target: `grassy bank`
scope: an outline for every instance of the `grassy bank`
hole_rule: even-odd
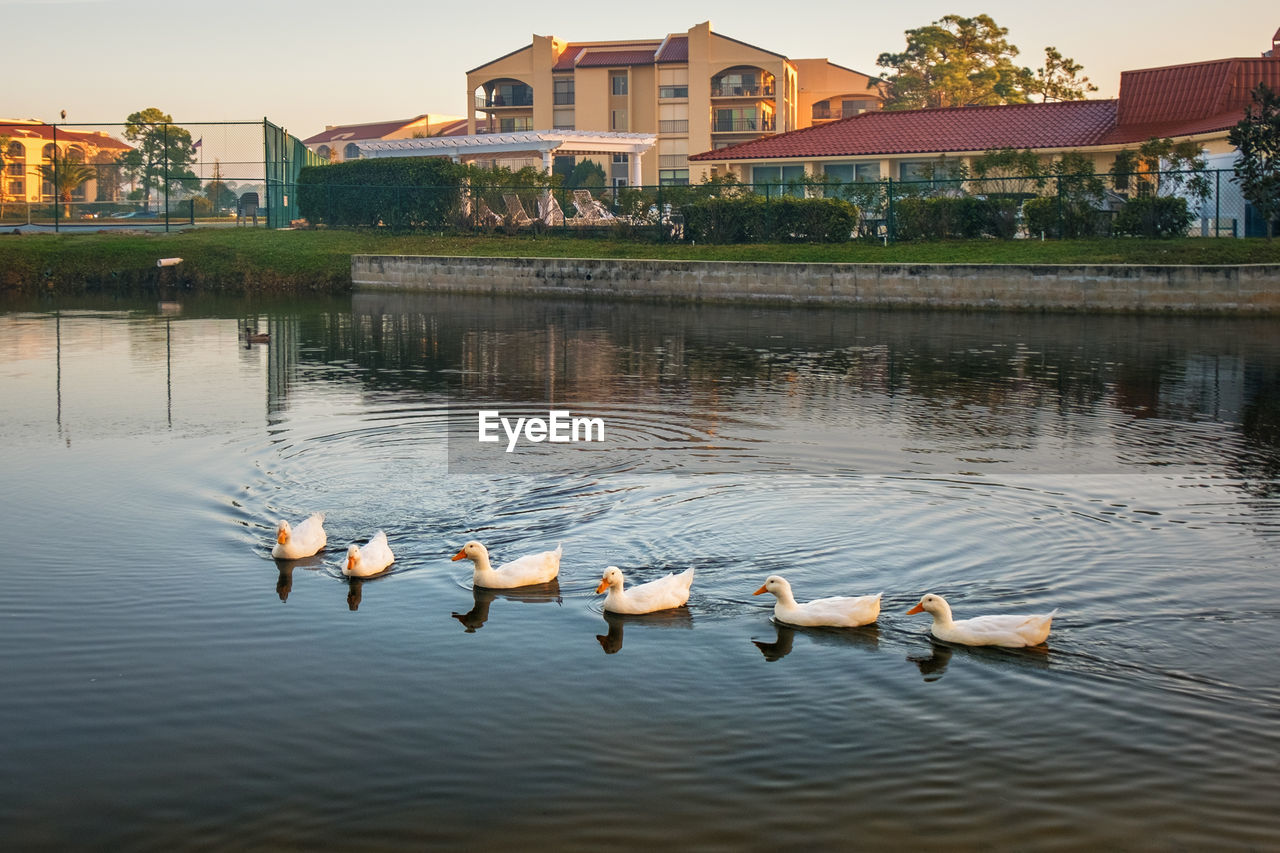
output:
[[[475,236],[394,235],[371,232],[207,229],[172,233],[0,235],[0,291],[22,292],[51,291],[71,293],[112,289],[147,290],[181,289],[244,293],[337,292],[350,288],[350,255],[362,253],[515,257],[633,258],[796,262],[904,263],[1218,265],[1227,264],[1280,263],[1280,240],[1194,239],[1171,240],[979,241],[884,245],[857,243],[837,245],[778,244],[726,246],[649,243],[608,238],[567,237],[554,234],[509,236],[500,234]],[[185,260],[179,267],[157,269],[156,259],[177,256]]]

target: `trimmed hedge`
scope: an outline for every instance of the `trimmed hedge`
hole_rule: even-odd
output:
[[[681,207],[685,220],[685,236],[690,239],[713,243],[803,242],[836,243],[849,241],[858,222],[858,208],[842,199],[785,197],[769,200],[757,195],[718,197],[688,202]]]
[[[1189,208],[1186,199],[1178,197],[1147,196],[1128,200],[1115,217],[1114,226],[1116,233],[1126,235],[1163,238],[1168,237],[1184,236],[1194,217]]]
[[[337,164],[303,168],[299,174],[297,192],[300,215],[313,223],[336,227],[383,226],[395,229],[452,227],[459,218],[461,187],[467,168],[440,157],[360,159]]]

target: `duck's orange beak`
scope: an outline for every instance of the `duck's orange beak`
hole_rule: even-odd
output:
[[[911,615],[921,613],[924,609],[921,603],[919,603],[913,607],[906,612],[907,615]]]
[[[348,555],[346,568],[349,571],[353,569],[356,559],[355,555]]]
[[[456,554],[451,558],[451,561],[457,561],[466,557],[465,550],[466,549],[462,549]]]
[[[283,529],[279,529],[277,535],[277,540],[278,544],[286,544],[288,540],[288,533]]]
[[[602,579],[595,590],[597,594],[605,592],[609,585],[608,581]]]
[[[766,585],[762,585],[759,589],[755,590],[752,594],[754,596],[762,594],[767,592]]]

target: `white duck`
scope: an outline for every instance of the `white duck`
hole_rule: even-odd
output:
[[[385,532],[379,530],[367,544],[361,547],[354,544],[349,546],[346,563],[342,571],[346,577],[368,577],[380,573],[392,564],[395,559],[394,555],[388,544]]]
[[[801,604],[795,600],[790,583],[781,576],[771,575],[752,595],[758,595],[768,592],[775,596],[774,617],[777,621],[791,625],[809,627],[857,627],[875,622],[879,614],[881,594],[853,597],[832,597],[817,599]]]
[[[610,566],[604,571],[602,580],[595,590],[597,594],[609,591],[604,603],[604,611],[622,614],[643,614],[682,606],[687,603],[695,571],[692,567],[679,574],[670,573],[664,577],[624,590],[624,575],[618,567]]]
[[[927,612],[931,614],[933,621],[930,631],[934,637],[947,642],[973,646],[997,646],[1015,648],[1038,645],[1046,641],[1056,609],[1048,614],[1026,615],[986,615],[958,621],[953,620],[950,607],[944,598],[935,594],[925,594],[917,605],[908,610],[908,614]]]
[[[276,544],[272,550],[272,556],[277,559],[286,560],[301,559],[316,554],[326,546],[327,538],[323,525],[325,514],[317,511],[299,523],[296,528],[290,526],[288,521],[280,519],[277,529]]]
[[[558,577],[562,549],[559,543],[555,550],[522,556],[495,569],[491,567],[488,551],[484,545],[477,541],[469,541],[451,559],[457,561],[465,558],[471,560],[474,566],[473,586],[496,589],[504,589],[546,583]]]

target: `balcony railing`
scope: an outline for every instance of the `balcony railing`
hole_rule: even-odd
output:
[[[774,86],[770,85],[749,87],[745,86],[725,86],[712,84],[711,97],[759,97],[772,98],[774,94]]]
[[[510,97],[499,95],[489,98],[477,96],[475,100],[475,108],[487,110],[495,108],[514,107],[533,107],[533,98],[530,94]]]
[[[659,133],[666,134],[688,133],[688,119],[683,120],[659,120]]]
[[[687,155],[683,154],[662,154],[659,158],[659,167],[662,169],[684,169],[688,167]]]
[[[712,132],[722,133],[729,132],[751,132],[770,131],[774,129],[774,118],[744,118],[731,120],[714,120],[712,127]]]
[[[688,85],[681,86],[663,86],[659,88],[659,99],[688,99]]]

